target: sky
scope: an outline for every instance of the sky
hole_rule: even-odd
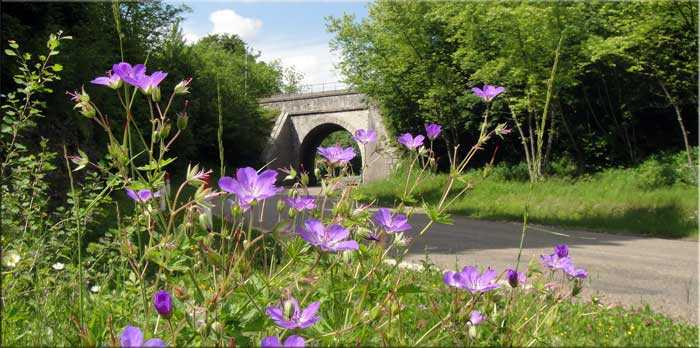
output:
[[[359,19],[367,17],[367,2],[354,1],[336,2],[284,1],[271,2],[250,0],[246,1],[180,1],[169,0],[168,3],[178,5],[184,3],[193,11],[184,15],[186,19],[182,25],[183,32],[187,41],[192,42],[209,34],[233,33],[238,35],[255,51],[260,51],[262,61],[269,62],[278,58],[284,67],[293,67],[304,75],[303,84],[316,84],[342,81],[342,77],[334,66],[339,60],[337,55],[331,52],[329,45],[332,35],[325,30],[326,16],[341,17],[344,13],[353,14]]]

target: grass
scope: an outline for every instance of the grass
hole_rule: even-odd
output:
[[[666,316],[653,312],[648,306],[628,309],[621,307],[612,307],[593,301],[557,301],[551,298],[543,301],[537,291],[530,291],[526,293],[518,292],[517,308],[513,308],[513,315],[507,316],[505,326],[518,326],[530,320],[543,319],[534,317],[556,307],[555,319],[551,322],[544,320],[541,327],[542,333],[532,345],[536,346],[559,346],[570,347],[591,346],[644,347],[673,346],[698,346],[698,327],[681,322],[675,322]],[[429,270],[418,272],[403,271],[402,277],[410,279],[410,283],[421,289],[434,289],[425,293],[416,294],[413,298],[416,302],[406,306],[419,306],[423,303],[449,301],[452,294],[446,291],[434,291],[443,287],[441,272],[431,268]],[[497,339],[499,328],[484,326],[479,334],[478,346],[496,346],[500,343]],[[414,311],[416,316],[420,318],[420,311]],[[515,317],[517,321],[507,321]]]
[[[648,188],[641,184],[642,179],[638,169],[612,169],[599,173],[577,178],[549,178],[537,184],[533,192],[529,221],[535,223],[670,238],[698,238],[697,218],[698,206],[698,192],[695,186],[680,182]],[[499,175],[491,175],[483,180],[482,171],[471,171],[466,174],[466,181],[476,185],[450,207],[449,212],[459,215],[491,220],[521,221],[524,207],[528,197],[529,183],[521,180],[508,180]],[[377,199],[380,204],[392,204],[398,201],[403,191],[405,175],[397,173],[387,179],[365,185],[361,191],[371,199]],[[432,174],[420,181],[412,196],[419,202],[436,203],[440,199],[441,191],[448,179],[447,174]],[[460,190],[465,184],[460,182],[452,192]]]

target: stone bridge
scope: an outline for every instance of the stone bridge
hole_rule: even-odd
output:
[[[279,113],[262,157],[264,162],[271,162],[271,168],[287,167],[292,166],[298,171],[303,170],[313,174],[315,163],[315,155],[321,142],[332,133],[341,130],[345,130],[353,134],[359,129],[371,129],[377,132],[378,139],[377,143],[359,146],[365,180],[369,181],[383,178],[390,174],[393,162],[392,148],[387,145],[388,134],[378,109],[369,101],[367,96],[350,89],[286,95],[278,95],[258,100],[262,107],[275,110]]]

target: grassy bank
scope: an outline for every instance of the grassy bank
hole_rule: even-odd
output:
[[[553,177],[536,184],[532,197],[529,222],[562,226],[672,238],[697,237],[698,190],[696,186],[679,180],[667,180],[663,171],[650,175],[644,164],[641,168],[625,169],[613,169],[577,178]],[[465,181],[476,186],[448,208],[451,213],[480,219],[518,221],[522,220],[523,210],[528,197],[529,183],[525,180],[508,178],[508,168],[497,168],[492,174],[483,179],[483,171],[472,171],[466,174]],[[380,204],[391,204],[398,201],[404,189],[405,174],[398,173],[382,181],[370,183],[361,189],[368,199],[377,199]],[[432,174],[420,182],[413,194],[413,198],[435,204],[440,199],[441,191],[448,179],[447,174]],[[466,183],[458,183],[452,192],[458,192]]]

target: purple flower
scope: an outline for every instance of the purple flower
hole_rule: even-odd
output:
[[[128,326],[121,332],[120,342],[121,347],[128,348],[156,347],[166,347],[165,342],[158,338],[154,338],[149,340],[144,343],[144,336],[141,330],[137,327],[132,326]]]
[[[346,164],[356,156],[354,149],[351,147],[344,148],[338,147],[330,147],[326,148],[318,147],[318,153],[325,158],[331,163],[337,163]]]
[[[483,90],[477,87],[472,88],[473,93],[485,100],[486,102],[490,102],[494,98],[505,90],[503,86],[496,87],[486,84],[483,86]]]
[[[156,71],[149,76],[144,74],[139,76],[135,82],[134,86],[138,87],[146,94],[151,94],[152,91],[156,90],[158,86],[168,74],[161,71]]]
[[[304,329],[312,325],[321,319],[319,316],[314,316],[317,312],[320,306],[320,302],[316,302],[312,303],[301,312],[297,300],[293,297],[289,297],[291,298],[284,303],[282,308],[274,307],[267,307],[266,310],[272,320],[276,322],[280,326],[292,330],[298,328]],[[285,312],[285,307],[288,308]],[[291,312],[293,308],[293,314]]]
[[[555,253],[548,255],[541,255],[541,259],[545,262],[546,267],[552,270],[565,269],[571,265],[571,259],[568,257],[560,257]]]
[[[145,202],[151,199],[151,198],[155,198],[160,197],[160,193],[158,192],[153,192],[153,193],[149,190],[141,190],[135,191],[127,188],[126,191],[127,191],[127,195],[133,200],[139,202]]]
[[[284,200],[285,204],[299,211],[309,210],[313,209],[317,206],[314,201],[315,199],[313,196],[309,195],[307,196],[298,196],[292,199],[287,198]]]
[[[470,318],[467,323],[467,326],[474,326],[478,324],[484,320],[486,318],[479,311],[475,310],[471,312]]]
[[[561,244],[563,245],[558,245],[554,247],[554,250],[558,257],[560,258],[567,257],[569,252],[568,247],[566,244]]]
[[[245,210],[249,208],[251,203],[271,197],[284,189],[274,186],[277,174],[276,170],[266,170],[259,174],[251,167],[244,168],[239,168],[236,173],[236,179],[226,176],[220,178],[218,183],[222,190],[234,194],[238,197],[240,207]]]
[[[422,135],[418,135],[414,138],[410,133],[406,133],[401,136],[397,138],[397,141],[402,144],[407,148],[410,150],[413,150],[423,145],[423,141],[425,137]]]
[[[454,273],[450,271],[446,272],[443,281],[446,284],[458,288],[465,288],[473,293],[483,293],[498,288],[499,284],[493,282],[493,280],[496,276],[496,271],[491,269],[485,270],[482,275],[475,267],[469,266],[465,266],[462,271],[458,273]]]
[[[340,225],[334,224],[324,228],[323,224],[319,220],[313,219],[309,219],[304,222],[305,228],[299,227],[298,232],[302,238],[314,246],[319,246],[324,251],[357,250],[359,246],[355,240],[344,241],[351,233]]]
[[[525,273],[526,272],[516,272],[515,270],[511,269],[507,269],[505,273],[506,279],[507,279],[510,286],[514,288],[518,286],[518,284],[522,284],[526,282],[528,278]]]
[[[564,272],[572,279],[586,279],[588,275],[588,272],[584,269],[576,269],[574,265],[570,263],[569,265],[564,268]]]
[[[114,74],[113,75],[111,71],[107,73],[107,76],[99,77],[98,77],[91,81],[90,82],[94,84],[102,85],[107,86],[113,89],[117,89],[121,87],[122,83],[121,79],[118,75]]]
[[[438,137],[441,132],[441,126],[436,124],[431,124],[425,126],[426,133],[429,139],[433,140]]]
[[[380,227],[384,228],[388,233],[399,232],[405,231],[411,228],[411,224],[408,224],[408,220],[406,216],[401,214],[396,215],[392,218],[390,211],[386,208],[380,208],[376,213],[372,215],[373,221]]]
[[[352,137],[354,140],[362,144],[364,144],[376,142],[377,138],[376,131],[372,130],[370,130],[358,129]]]
[[[173,309],[172,300],[170,294],[165,290],[160,290],[154,294],[154,306],[156,310],[162,317],[166,319],[170,319]]]
[[[144,75],[145,77],[146,67],[142,64],[138,64],[133,67],[128,63],[124,62],[119,62],[121,63],[114,64],[112,69],[115,74],[125,82],[135,87],[139,87],[139,79],[140,81]]]
[[[305,340],[300,337],[295,335],[291,335],[286,340],[283,345],[277,337],[273,336],[269,336],[265,338],[261,341],[261,348],[301,348],[305,347]]]

